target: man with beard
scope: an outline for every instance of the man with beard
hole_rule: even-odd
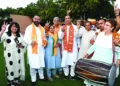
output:
[[[38,72],[40,80],[44,80],[43,68],[45,67],[44,58],[44,48],[47,44],[47,41],[45,39],[45,33],[44,29],[40,24],[40,17],[36,15],[35,15],[33,19],[33,23],[26,28],[24,38],[25,42],[28,44],[27,49],[27,54],[30,67],[31,82],[32,80],[31,86],[36,86],[36,73]]]
[[[106,20],[105,19],[100,19],[98,22],[98,28],[100,29],[97,29],[96,33],[96,37],[101,31],[102,33],[104,31],[104,27]],[[94,44],[96,38],[92,39],[90,41],[91,44]]]
[[[104,27],[106,20],[104,19],[100,19],[98,22],[98,28],[99,28],[96,32],[98,35],[99,33],[104,31]]]

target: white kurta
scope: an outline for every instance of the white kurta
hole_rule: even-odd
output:
[[[112,64],[113,57],[112,44],[112,35],[106,36],[104,32],[101,32],[97,37],[97,38],[94,45],[86,52],[89,54],[90,54],[93,49],[95,51],[93,57],[92,56],[91,60],[95,60],[105,62],[111,64]]]
[[[28,44],[27,49],[27,53],[29,64],[31,68],[35,68],[38,69],[42,67],[45,67],[44,56],[45,52],[44,51],[44,47],[42,46],[42,42],[41,33],[39,28],[35,26],[36,31],[38,40],[38,54],[32,54],[32,48],[31,44],[32,40],[31,38],[32,32],[32,25],[30,25],[26,28],[25,32],[24,39],[27,44]]]
[[[84,30],[85,31],[80,31],[79,33],[81,37],[82,37],[81,42],[79,53],[78,59],[83,58],[85,55],[87,51],[90,47],[91,46],[90,41],[91,39],[95,39],[96,35],[95,36],[95,31],[91,30],[90,31]]]
[[[4,33],[3,34],[0,38],[0,44],[3,40],[4,46],[4,54],[5,60],[6,70],[6,74],[8,81],[16,80],[14,79],[16,78],[20,78],[18,77],[22,78],[25,78],[25,74],[24,59],[24,50],[23,48],[19,48],[15,47],[18,45],[16,44],[14,38],[15,40],[15,36],[13,34],[10,36],[8,36],[6,32]],[[18,42],[22,44],[23,45],[25,45],[25,43],[24,43],[22,35],[19,35],[21,36],[16,38],[18,38]]]
[[[81,26],[82,27],[78,28],[78,31],[82,33],[86,31],[85,27]],[[80,48],[81,40],[82,37],[78,37],[77,39],[77,43],[79,49]]]
[[[74,66],[76,64],[77,60],[78,51],[77,48],[77,43],[78,31],[77,27],[74,25],[73,24],[74,32],[74,37],[73,41],[74,39],[73,44],[73,52],[69,52],[66,50],[64,50],[64,49],[63,45],[64,47],[63,41],[64,33],[60,30],[58,34],[60,40],[61,38],[62,40],[62,58],[61,67],[64,67],[69,65]],[[69,26],[67,26],[67,42],[68,40],[69,30]]]

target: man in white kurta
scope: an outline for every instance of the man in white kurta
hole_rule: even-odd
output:
[[[78,31],[83,32],[85,31],[83,30],[86,30],[84,26],[82,26],[82,21],[78,19],[76,22],[76,25],[78,29]],[[81,41],[81,37],[78,37],[77,39],[78,51],[79,52]]]
[[[91,43],[90,41],[94,39],[95,39],[96,35],[95,36],[95,31],[91,30],[91,21],[90,23],[89,21],[85,23],[85,29],[87,30],[82,31],[84,30],[81,31],[80,29],[79,34],[81,38],[82,36],[80,47],[78,59],[80,59],[84,57],[86,53],[86,52],[92,44]]]
[[[78,50],[77,47],[77,39],[76,41],[78,34],[78,30],[76,26],[72,24],[71,19],[69,15],[65,16],[65,25],[66,27],[65,29],[64,26],[62,27],[58,34],[60,40],[61,38],[62,40],[62,58],[61,67],[63,67],[64,74],[65,76],[64,77],[65,79],[68,78],[69,72],[69,66],[71,66],[70,73],[71,79],[74,79],[75,73],[75,65],[77,61]],[[64,42],[65,32],[64,34],[66,28],[66,30],[66,36],[67,42],[68,44],[69,36],[70,36],[69,33],[70,29],[69,31],[70,27],[70,26],[71,24],[74,30],[73,34],[74,32],[73,39],[73,43],[72,50],[73,48],[72,52],[68,52],[70,51],[64,49]]]
[[[81,42],[82,37],[80,37],[78,38],[77,39],[78,51],[79,53]],[[81,32],[82,33],[86,31],[85,27],[81,26],[80,27],[79,29],[78,27],[78,32]]]
[[[29,60],[30,69],[30,73],[31,77],[32,85],[35,86],[36,78],[36,72],[40,73],[39,74],[39,78],[41,79],[44,79],[43,68],[45,67],[44,58],[44,46],[42,46],[42,36],[41,38],[42,35],[40,34],[45,34],[43,33],[45,32],[41,33],[39,26],[38,26],[40,22],[40,17],[38,16],[34,16],[33,20],[33,24],[30,25],[26,28],[24,38],[25,42],[28,44],[27,48],[28,62]],[[31,38],[32,34],[32,30],[33,26],[31,25],[34,25],[37,37],[37,41],[38,47],[37,49],[38,53],[37,54],[32,52],[32,46],[34,46],[35,42],[36,44],[35,40],[32,40]],[[43,29],[44,31],[44,28]]]

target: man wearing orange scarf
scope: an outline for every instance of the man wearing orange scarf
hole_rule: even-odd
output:
[[[27,47],[27,51],[28,59],[30,67],[30,72],[32,84],[32,86],[36,86],[36,74],[38,71],[39,77],[39,78],[43,80],[44,79],[43,68],[45,67],[44,58],[44,48],[47,44],[47,41],[45,39],[45,33],[44,29],[40,24],[40,17],[36,15],[35,15],[33,19],[33,23],[27,27],[25,33],[24,38],[25,42],[29,45]]]
[[[61,38],[62,40],[62,58],[61,67],[63,67],[64,75],[65,75],[64,77],[65,79],[68,78],[69,73],[69,69],[70,71],[70,76],[73,81],[75,77],[74,78],[75,74],[75,65],[77,61],[78,50],[77,47],[77,37],[79,37],[78,31],[77,27],[73,24],[72,25],[71,18],[68,14],[66,17],[65,15],[65,24],[61,29],[58,34],[60,40]],[[70,65],[70,69],[69,68]]]

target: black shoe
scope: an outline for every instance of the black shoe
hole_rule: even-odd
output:
[[[16,86],[14,85],[8,84],[8,86]]]
[[[71,80],[75,80],[75,76],[71,76],[70,78]]]
[[[32,86],[36,86],[36,82],[32,82],[31,85]]]
[[[58,72],[60,76],[61,75],[64,73],[61,71]]]
[[[16,86],[14,82],[10,82],[11,83],[7,85],[9,86]]]
[[[68,78],[68,76],[64,76],[64,80],[67,80]]]
[[[50,81],[47,79],[38,79],[41,81],[46,82]]]

